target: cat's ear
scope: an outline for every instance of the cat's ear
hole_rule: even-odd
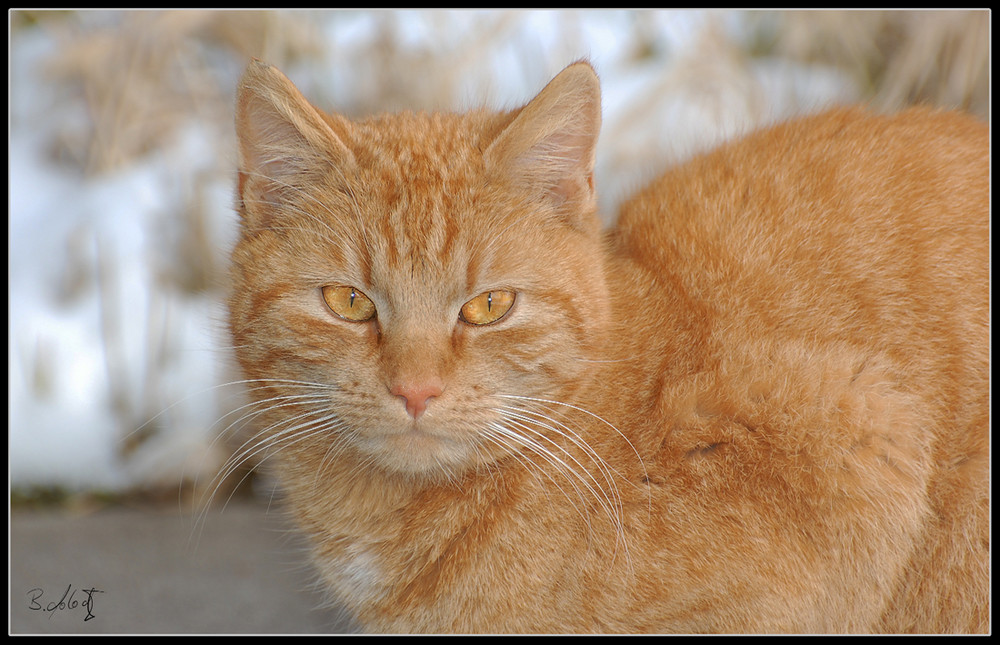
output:
[[[533,187],[552,200],[568,214],[591,213],[595,204],[594,175],[595,150],[601,122],[600,85],[596,74],[588,62],[577,62],[563,70],[503,128],[484,153],[488,165],[501,172],[518,185]]]
[[[248,66],[238,86],[236,108],[236,127],[240,154],[238,191],[240,211],[250,221],[266,219],[271,206],[281,202],[283,195],[308,185],[333,166],[342,172],[354,164],[354,156],[344,142],[351,125],[343,117],[323,114],[308,102],[290,80],[274,67],[254,58]]]

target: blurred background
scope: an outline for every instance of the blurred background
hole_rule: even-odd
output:
[[[245,421],[239,382],[228,350],[223,303],[227,256],[238,226],[232,206],[236,159],[231,107],[238,78],[251,55],[280,67],[316,105],[354,117],[382,110],[462,109],[483,104],[508,109],[529,100],[559,69],[580,58],[590,58],[602,78],[604,121],[598,153],[598,187],[604,219],[612,223],[617,203],[666,166],[756,126],[839,103],[866,102],[883,111],[918,103],[964,109],[989,119],[989,11],[742,12],[726,11],[393,11],[259,12],[195,11],[10,11],[9,16],[9,199],[8,240],[9,481],[12,509],[54,507],[82,512],[126,500],[167,500],[184,511],[213,496],[224,502],[245,472],[220,483],[218,475],[238,444],[231,438]],[[27,533],[12,532],[11,561],[37,563],[57,552],[71,558],[66,525],[40,523]],[[42,543],[38,535],[63,535],[38,561],[26,556]],[[150,547],[125,564],[148,560],[161,531],[149,530]],[[109,542],[106,561],[120,563],[122,552]],[[135,519],[124,518],[125,533],[138,541]],[[247,520],[231,529],[244,537],[256,522]],[[232,538],[219,536],[219,548],[230,554]],[[12,528],[30,526],[21,514],[12,517]],[[25,568],[27,586],[39,570],[34,564]],[[34,621],[29,630],[56,623]],[[211,563],[195,567],[209,576]]]
[[[236,82],[251,55],[278,65],[316,105],[354,116],[382,110],[466,108],[484,103],[503,109],[527,101],[561,68],[582,56],[592,60],[603,80],[604,120],[599,153],[598,187],[605,219],[612,221],[617,202],[666,165],[756,125],[844,102],[868,102],[883,110],[924,102],[989,115],[989,13],[982,11],[746,12],[716,11],[380,11],[260,12],[196,11],[14,11],[9,14],[9,480],[15,500],[95,491],[102,494],[207,486],[233,448],[215,439],[239,424],[239,393],[227,348],[221,304],[227,253],[237,227],[232,201],[235,161],[232,106]]]

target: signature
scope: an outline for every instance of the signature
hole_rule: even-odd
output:
[[[86,611],[84,618],[85,622],[95,618],[94,609],[94,595],[105,592],[96,588],[82,589],[74,588],[71,583],[66,588],[59,600],[46,602],[42,600],[45,593],[41,588],[34,588],[27,592],[29,599],[28,609],[36,611],[48,612],[50,620],[56,611],[82,609]]]

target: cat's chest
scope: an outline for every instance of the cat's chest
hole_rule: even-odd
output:
[[[376,505],[343,503],[333,512],[328,512],[311,525],[317,528],[312,540],[320,545],[315,558],[325,578],[339,597],[357,612],[389,601],[399,587],[407,584],[425,568],[429,549],[427,545],[447,541],[447,537],[439,534],[443,523],[432,521],[438,514],[430,507],[419,508],[420,522],[406,521],[405,517],[413,513],[413,508],[400,507],[381,508]]]
[[[343,545],[330,560],[320,562],[325,578],[343,599],[364,604],[379,600],[385,595],[387,583],[384,567],[376,549],[373,545],[356,542],[348,542]]]

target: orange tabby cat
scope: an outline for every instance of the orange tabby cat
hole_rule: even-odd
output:
[[[254,61],[241,82],[238,98],[240,239],[233,253],[231,327],[240,364],[250,382],[261,431],[234,460],[267,446],[294,515],[313,544],[315,562],[334,596],[371,632],[980,632],[989,630],[988,451],[988,138],[986,126],[965,116],[916,108],[890,118],[848,108],[765,129],[670,171],[624,206],[616,229],[602,234],[595,211],[594,151],[600,123],[599,81],[588,63],[572,64],[520,110],[455,114],[396,114],[355,121],[314,109],[276,68]]]

